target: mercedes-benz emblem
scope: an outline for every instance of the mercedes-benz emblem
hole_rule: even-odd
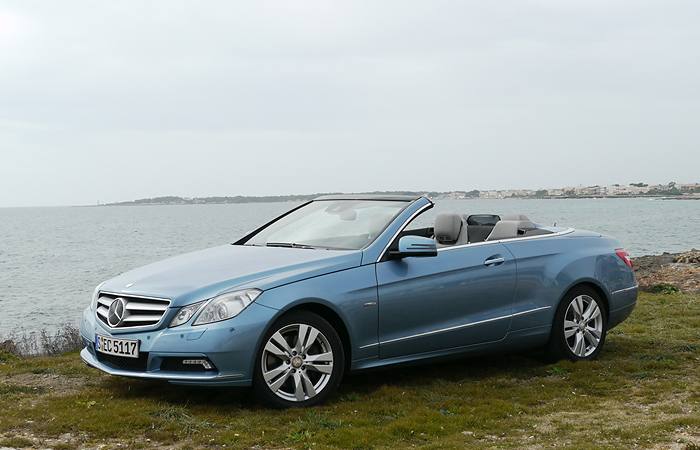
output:
[[[124,318],[126,310],[126,301],[122,298],[116,298],[111,304],[108,311],[108,316],[107,320],[110,327],[115,328],[119,326],[122,322]]]

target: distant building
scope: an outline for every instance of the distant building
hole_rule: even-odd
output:
[[[696,183],[694,184],[677,184],[676,186],[680,191],[685,192],[696,191],[700,188],[700,184]]]
[[[547,191],[547,195],[550,196],[563,196],[566,194],[565,193],[564,189],[548,189]]]

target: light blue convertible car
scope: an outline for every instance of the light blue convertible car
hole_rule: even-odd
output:
[[[110,374],[193,385],[253,386],[260,398],[276,407],[309,406],[326,401],[335,392],[344,372],[459,354],[470,355],[542,347],[548,355],[556,359],[591,360],[601,352],[607,331],[627,318],[635,306],[638,290],[629,256],[615,239],[591,232],[537,225],[521,214],[494,215],[441,212],[425,227],[420,220],[434,204],[423,196],[324,196],[299,206],[231,244],[183,255],[137,269],[98,285],[80,325],[85,347],[80,354],[85,363]]]

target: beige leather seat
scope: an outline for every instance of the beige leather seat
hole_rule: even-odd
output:
[[[434,228],[435,238],[438,247],[441,247],[466,244],[468,243],[467,227],[460,214],[448,212],[444,212],[438,214],[435,220]]]
[[[510,239],[524,236],[526,231],[531,230],[535,230],[536,228],[532,222],[528,220],[502,220],[497,222],[491,233],[486,239],[486,241],[500,240],[505,239]]]

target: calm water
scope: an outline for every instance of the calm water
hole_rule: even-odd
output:
[[[88,304],[92,291],[97,284],[128,270],[175,255],[231,242],[250,230],[294,206],[288,202],[261,204],[71,208],[0,208],[0,336],[6,335],[19,325],[29,331],[45,328],[50,329],[61,323],[69,322],[77,324],[82,311]],[[700,201],[652,201],[645,199],[581,199],[577,200],[467,200],[437,201],[430,215],[446,210],[467,213],[495,213],[518,212],[526,214],[535,222],[593,230],[615,236],[633,256],[685,251],[692,247],[700,248]]]

